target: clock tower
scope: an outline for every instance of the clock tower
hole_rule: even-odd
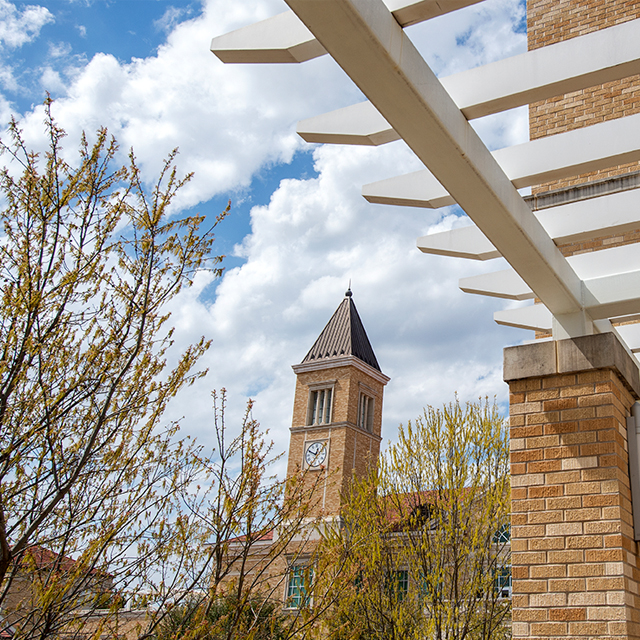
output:
[[[314,486],[312,516],[326,518],[339,516],[341,500],[353,477],[363,477],[377,460],[380,451],[383,390],[389,378],[382,373],[352,298],[352,293],[348,289],[343,300],[301,363],[292,367],[297,375],[288,463],[288,476],[294,475],[301,468],[306,470],[305,481]]]

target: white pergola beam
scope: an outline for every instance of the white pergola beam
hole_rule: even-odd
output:
[[[213,38],[211,44],[211,50],[223,63],[299,63],[327,54],[325,50],[293,12],[287,11],[270,18]]]
[[[487,260],[500,257],[500,253],[479,229],[475,225],[471,225],[423,236],[417,239],[417,248],[424,253],[452,257],[479,260]]]
[[[614,278],[630,272],[640,272],[640,253],[636,245],[630,244],[589,252],[573,255],[566,259],[581,280],[588,286],[589,282],[604,278]],[[496,297],[518,300],[523,300],[535,297],[534,293],[513,269],[508,269],[473,276],[460,279],[460,288],[465,292]],[[589,302],[585,298],[585,306],[592,304],[598,304],[597,300]],[[620,315],[629,315],[617,313],[610,317]],[[611,298],[606,298],[609,303]],[[597,299],[602,298],[598,294]]]
[[[586,307],[591,318],[595,320],[612,318],[640,313],[640,270],[613,276],[605,276],[585,281],[585,299]]]
[[[540,331],[551,331],[553,322],[552,314],[541,304],[494,312],[494,320],[500,325],[529,330]],[[613,326],[608,321],[604,324],[612,331],[616,333],[633,353],[640,353],[640,324],[636,320],[635,324],[625,324]],[[594,321],[599,327],[603,321]]]
[[[509,109],[529,103],[637,74],[640,70],[640,20],[635,20],[498,61],[489,65],[450,76],[443,84],[470,119]]]
[[[210,47],[212,52],[224,63],[300,63],[325,55],[326,51],[292,11],[287,11],[270,18],[213,38]],[[387,0],[387,4],[399,24],[404,27],[414,24],[478,3],[483,0]]]
[[[385,3],[398,23],[403,27],[405,27],[425,21],[481,2],[483,0],[414,0],[410,1],[404,0],[385,0]]]
[[[634,231],[640,227],[640,188],[601,196],[535,211],[535,215],[556,244],[587,241],[594,238]],[[486,260],[500,257],[500,254],[486,237],[475,225],[471,225],[424,236],[417,239],[417,246],[423,253],[479,260]]]
[[[640,113],[583,128],[554,135],[494,151],[493,156],[515,187],[520,188],[640,160]],[[411,173],[364,185],[361,191],[366,200],[373,203],[430,208],[437,208],[457,203],[455,199],[428,169]]]
[[[429,67],[381,0],[286,0],[290,7],[419,158],[433,173],[550,310],[558,316],[581,312],[581,282]],[[588,332],[588,326],[571,330]]]
[[[518,274],[512,269],[508,269],[459,279],[459,288],[466,293],[521,301],[535,298],[535,295]]]
[[[640,73],[640,19],[541,48],[443,78],[441,82],[467,119],[473,119],[573,91]],[[334,111],[298,122],[297,132],[306,142],[376,146],[399,139],[398,135],[369,101]]]
[[[537,211],[536,215],[553,239],[559,244],[574,242],[581,242],[608,235],[621,234],[636,230],[640,225],[640,188],[638,188],[569,203]]]
[[[399,139],[400,137],[370,102],[363,102],[297,122],[296,132],[308,143],[358,145],[367,146],[379,146]]]

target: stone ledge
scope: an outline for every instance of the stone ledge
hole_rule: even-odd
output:
[[[621,344],[616,335],[612,333],[604,333],[556,341],[549,341],[504,348],[504,358],[503,379],[507,382],[537,377],[546,377],[559,374],[576,373],[599,369],[615,370],[636,399],[640,399],[640,371],[634,361]]]

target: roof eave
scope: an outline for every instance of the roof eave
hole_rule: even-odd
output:
[[[384,385],[391,379],[384,374],[353,355],[348,355],[314,360],[313,362],[305,362],[291,366],[296,374],[342,367],[347,366],[353,366],[360,370]]]

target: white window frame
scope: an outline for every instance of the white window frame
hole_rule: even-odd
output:
[[[504,599],[511,598],[512,594],[512,569],[511,565],[506,565],[498,569],[497,568],[494,574],[494,586],[498,599]]]

